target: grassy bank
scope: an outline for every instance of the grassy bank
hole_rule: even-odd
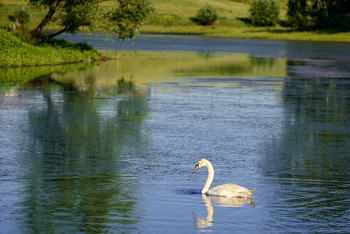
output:
[[[350,42],[350,32],[342,32],[320,31],[316,32],[312,31],[299,31],[291,30],[287,28],[277,27],[270,28],[248,27],[240,27],[236,28],[228,27],[217,27],[183,26],[170,26],[166,27],[151,25],[146,25],[141,32],[144,33],[152,33],[175,34],[191,34],[200,35],[204,37],[221,38],[232,38],[255,39],[287,40],[302,41],[312,41],[335,42]]]
[[[0,67],[19,67],[24,66],[47,65],[58,64],[90,60],[96,60],[100,58],[96,50],[89,46],[84,44],[73,44],[62,41],[55,40],[39,46],[27,43],[23,41],[18,37],[4,30],[0,30]]]

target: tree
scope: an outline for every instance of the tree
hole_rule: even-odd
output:
[[[309,27],[311,24],[311,20],[309,16],[309,8],[307,2],[307,0],[289,0],[288,3],[288,11],[287,13],[289,26],[290,25],[294,27],[301,28]]]
[[[311,15],[313,17],[316,28],[320,29],[325,28],[338,28],[345,27],[344,23],[349,15],[350,13],[350,0],[314,0]]]
[[[214,23],[218,18],[218,16],[215,8],[212,6],[208,4],[206,5],[205,5],[198,10],[196,17],[191,17],[190,19],[197,24],[202,25],[213,25]]]
[[[348,25],[350,21],[350,0],[288,0],[288,21],[291,26],[298,28],[303,28],[322,29],[326,28],[339,29],[339,28],[348,29],[349,27]]]
[[[118,0],[120,6],[109,12],[101,18],[104,18],[99,22],[105,22],[104,25],[105,29],[113,32],[117,34],[119,39],[123,40],[123,41],[130,38],[134,38],[138,30],[146,19],[148,15],[153,12],[153,8],[149,0]],[[103,27],[101,24],[99,28]]]
[[[65,32],[74,33],[82,27],[84,26],[93,29],[98,28],[104,30],[110,30],[118,35],[119,39],[124,40],[134,37],[147,16],[151,13],[153,9],[149,0],[115,0],[116,6],[114,9],[107,9],[102,7],[101,4],[102,0],[29,0],[30,4],[39,7],[47,7],[49,10],[38,26],[30,32],[31,38],[39,37],[43,40],[51,38]],[[48,35],[42,35],[42,32],[46,25],[53,20],[57,21],[62,28],[59,30]]]
[[[273,26],[277,24],[279,19],[279,4],[275,1],[277,0],[254,0],[251,6],[250,11],[250,19],[252,24],[256,26]]]

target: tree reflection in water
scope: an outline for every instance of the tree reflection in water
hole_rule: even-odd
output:
[[[281,176],[285,175],[290,176],[295,176],[299,178],[348,181],[350,178],[349,170],[344,170],[344,164],[347,160],[350,147],[350,135],[349,129],[343,126],[349,126],[350,122],[349,118],[350,108],[349,98],[350,96],[350,86],[346,79],[336,78],[291,78],[285,80],[282,96],[285,107],[285,129],[280,141],[275,147],[274,154],[277,159],[284,161],[282,164],[270,164],[269,168],[271,173],[277,173]],[[276,168],[271,168],[271,166],[279,166]]]
[[[300,77],[291,73],[291,78],[286,78],[282,94],[284,109],[284,129],[278,141],[270,141],[265,148],[265,156],[262,167],[264,176],[276,178],[274,186],[279,186],[275,189],[283,192],[273,195],[280,197],[275,199],[284,201],[291,206],[299,207],[288,214],[294,217],[300,217],[295,221],[307,220],[314,223],[324,223],[325,227],[330,223],[337,223],[337,228],[344,228],[345,223],[340,220],[346,220],[348,209],[347,203],[348,183],[350,179],[349,162],[350,138],[350,121],[349,117],[350,109],[350,84],[346,78],[310,78]],[[288,208],[282,206],[274,210],[274,218],[279,222]]]
[[[128,86],[131,89],[114,87],[103,89],[95,89],[93,77],[87,78],[87,85],[83,87],[78,87],[73,84],[65,84],[57,82],[50,77],[33,80],[30,85],[39,86],[43,97],[29,113],[29,139],[31,143],[24,151],[29,155],[25,159],[28,180],[26,187],[27,196],[22,205],[25,215],[24,231],[39,232],[43,230],[47,232],[103,232],[130,231],[138,220],[140,216],[133,210],[138,202],[137,197],[133,195],[137,190],[137,179],[128,172],[125,157],[133,157],[123,153],[126,147],[129,152],[138,152],[145,143],[140,130],[143,121],[146,115],[147,104],[145,95],[136,91],[134,85]]]

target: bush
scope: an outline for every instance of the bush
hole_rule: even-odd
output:
[[[251,6],[250,11],[250,19],[252,24],[256,26],[273,26],[277,24],[279,20],[278,15],[279,17],[279,4],[275,1],[277,0],[254,0]]]
[[[333,29],[348,30],[350,21],[350,1],[346,0],[312,0],[314,1],[306,0],[288,0],[288,10],[287,14],[288,18],[288,22],[290,26],[300,29]]]
[[[313,25],[312,18],[310,15],[310,10],[306,0],[289,0],[288,3],[288,10],[287,14],[288,18],[288,26],[290,26],[295,27],[300,29],[307,28]]]
[[[216,10],[213,6],[209,5],[205,5],[198,10],[196,17],[191,17],[190,19],[194,22],[199,25],[213,25],[214,23],[218,18],[218,16]]]

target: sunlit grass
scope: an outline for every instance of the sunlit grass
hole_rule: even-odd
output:
[[[270,28],[261,28],[253,27],[244,23],[243,19],[245,19],[249,17],[250,0],[194,0],[190,1],[184,0],[152,0],[155,10],[140,32],[147,33],[202,34],[200,35],[207,37],[234,38],[270,39],[283,40],[296,40],[319,41],[337,41],[350,42],[350,32],[331,32],[327,31],[315,32],[309,31],[301,32],[282,27]],[[195,16],[199,8],[206,4],[210,4],[216,8],[219,18],[213,27],[206,27],[195,25],[189,18]],[[24,0],[2,0],[3,5],[0,9],[0,27],[11,27],[11,23],[8,19],[8,15],[12,13],[19,5],[23,5],[28,2]],[[38,9],[32,8],[31,15],[31,22],[28,26],[29,29],[37,26],[46,13],[48,9]],[[288,0],[280,0],[280,19],[286,19],[287,5]],[[103,1],[102,6],[109,8],[117,7],[114,0]],[[60,27],[55,23],[50,23],[46,29],[57,29]]]
[[[313,41],[337,41],[350,42],[350,32],[338,32],[332,33],[324,31],[315,32],[311,31],[296,31],[279,28],[238,28],[233,30],[229,30],[219,29],[207,32],[203,34],[211,37],[230,38],[240,38],[263,39],[288,40]]]
[[[350,32],[333,32],[321,31],[317,32],[309,31],[297,31],[279,27],[275,28],[239,27],[216,27],[194,26],[170,26],[166,27],[150,25],[146,25],[142,30],[143,33],[153,33],[176,34],[189,34],[200,35],[205,37],[222,38],[234,38],[257,39],[287,40],[308,41],[329,41],[346,42],[350,42]]]
[[[0,52],[1,58],[0,63],[0,67],[16,67],[36,65],[43,65],[56,64],[89,60],[95,60],[99,58],[99,56],[95,50],[88,49],[84,49],[80,47],[67,44],[61,42],[54,45],[47,44],[39,46],[37,46],[23,42],[21,39],[4,30],[0,30]]]

